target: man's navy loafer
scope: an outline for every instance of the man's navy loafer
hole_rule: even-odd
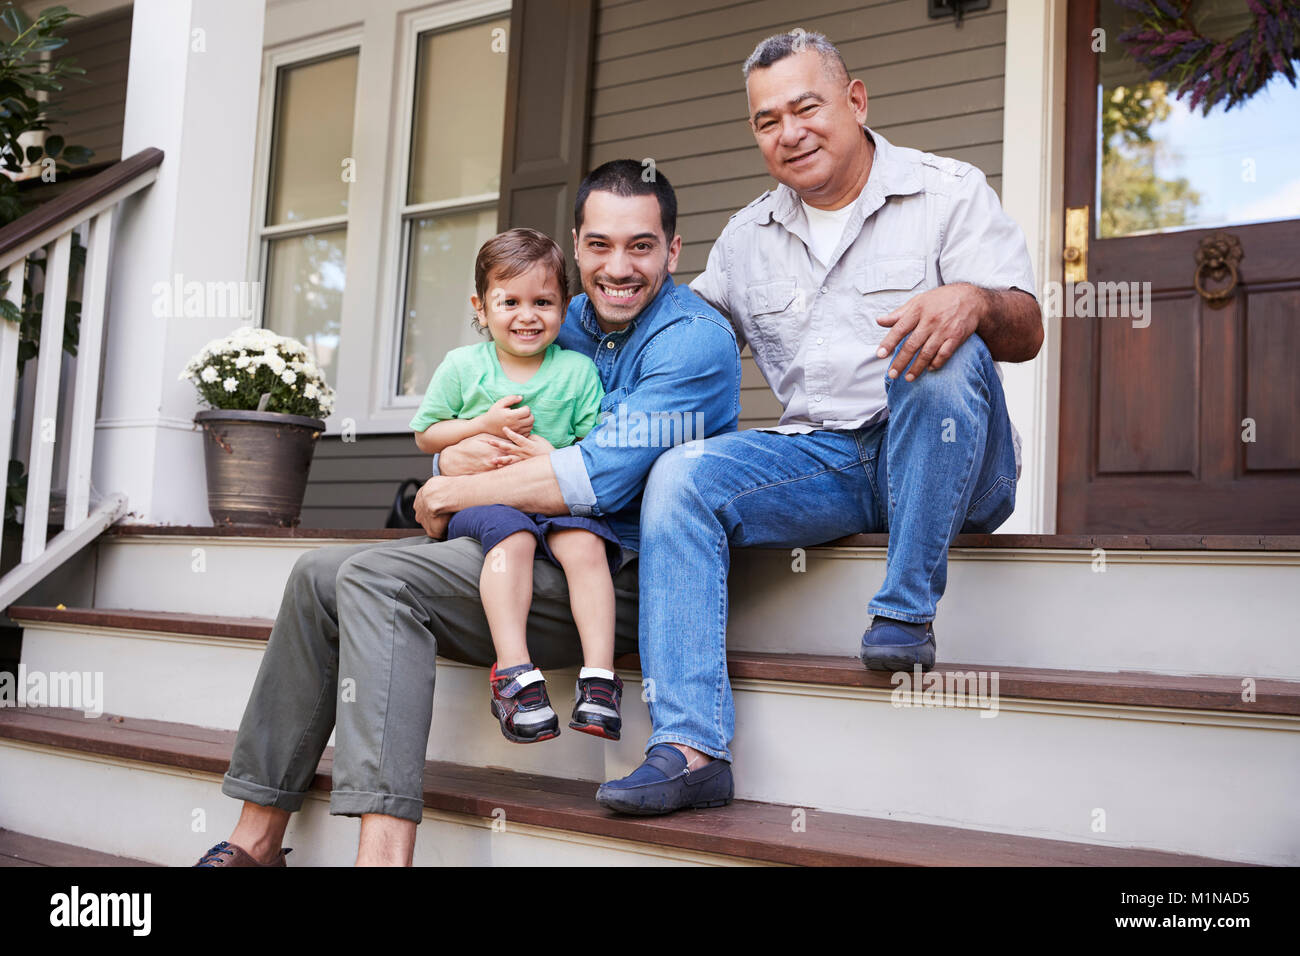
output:
[[[638,815],[661,815],[685,808],[719,807],[729,804],[735,794],[730,763],[718,758],[693,771],[688,770],[686,756],[670,744],[658,744],[651,748],[643,763],[626,777],[602,784],[597,791],[596,800],[602,807],[622,813]]]
[[[913,623],[877,616],[863,635],[859,657],[868,669],[892,671],[909,671],[919,664],[923,670],[932,669],[935,662],[936,646],[932,622]]]

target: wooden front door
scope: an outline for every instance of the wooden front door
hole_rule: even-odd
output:
[[[1062,330],[1058,526],[1061,533],[1300,533],[1300,159],[1300,94],[1279,77],[1243,106],[1193,112],[1131,59],[1118,39],[1134,15],[1111,0],[1070,0],[1067,38],[1066,210],[1087,208],[1086,283],[1057,290]],[[1250,24],[1250,10],[1238,0],[1197,0],[1191,7],[1198,27],[1208,37],[1227,38]]]

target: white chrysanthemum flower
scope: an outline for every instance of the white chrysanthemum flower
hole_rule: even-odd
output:
[[[209,365],[204,368],[201,373],[201,378],[204,383],[212,383],[218,380],[219,375],[216,369]]]
[[[295,372],[287,368],[280,376],[281,380],[286,384],[292,385],[297,380],[297,376]]]
[[[228,377],[223,382],[224,389],[228,392],[234,392],[237,388],[237,383],[236,379],[232,377]]]
[[[234,364],[236,368],[244,368],[248,366],[251,360],[247,354],[241,351],[237,358],[235,359]]]
[[[311,382],[307,382],[304,386],[303,391],[304,397],[308,399],[316,399],[319,393],[316,385]]]

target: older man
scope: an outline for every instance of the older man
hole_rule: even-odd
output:
[[[643,815],[714,804],[729,789],[734,712],[726,665],[727,578],[730,546],[803,546],[862,531],[890,532],[885,581],[866,609],[872,617],[858,652],[868,669],[931,668],[936,651],[932,621],[945,586],[948,544],[959,531],[992,531],[1012,512],[1019,469],[1017,441],[1009,421],[995,361],[1028,361],[1042,345],[1042,323],[1023,233],[1005,214],[981,172],[965,163],[893,145],[866,126],[867,92],[826,37],[798,30],[763,40],[744,65],[750,125],[769,172],[780,184],[731,218],[691,288],[729,318],[784,408],[779,426],[710,438],[695,457],[673,450],[658,460],[647,484],[642,507],[640,648],[644,677],[655,681],[647,759],[631,776],[602,785],[596,799],[608,808]]]

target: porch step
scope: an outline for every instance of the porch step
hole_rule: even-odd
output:
[[[78,846],[45,839],[0,828],[0,868],[20,867],[147,867],[155,865],[141,860],[108,854]]]
[[[426,766],[424,795],[426,825],[418,829],[417,863],[472,864],[532,862],[671,862],[821,865],[1022,866],[1026,865],[1183,866],[1222,865],[1223,860],[878,819],[744,800],[722,809],[682,812],[664,817],[638,818],[611,814],[594,804],[590,785],[553,777],[430,761]],[[125,848],[163,864],[184,865],[227,834],[239,804],[219,794],[220,776],[228,766],[233,732],[108,715],[89,720],[76,711],[16,708],[0,711],[0,771],[8,780],[39,772],[43,788],[6,788],[0,795],[0,825],[120,854]],[[322,798],[329,791],[332,753],[327,751],[314,780],[307,813],[297,815],[285,842],[295,848],[291,863],[312,865],[347,862],[355,851],[356,821],[328,817]],[[199,836],[187,824],[201,813],[205,828]]]
[[[967,688],[965,674],[985,672],[985,707],[936,706],[924,685],[896,687],[901,678],[864,670],[854,658],[733,651],[728,657],[737,710],[736,783],[740,798],[851,814],[1276,864],[1300,863],[1300,814],[1290,796],[1300,790],[1300,683],[1257,679],[1244,696],[1242,679],[941,664],[944,689]],[[104,710],[133,719],[154,719],[232,730],[239,724],[272,622],[266,619],[114,609],[13,606],[8,612],[25,626],[23,661],[29,672],[103,672]],[[623,740],[613,744],[571,732],[538,748],[506,743],[486,712],[483,669],[440,661],[428,759],[482,768],[498,766],[591,783],[624,775],[639,763],[650,728],[636,658],[618,661],[625,684]],[[548,672],[558,710],[576,672]]]
[[[989,535],[959,537],[950,554],[949,584],[935,623],[940,651],[947,660],[995,666],[1077,671],[1133,671],[1171,675],[1300,680],[1300,640],[1295,640],[1294,595],[1300,588],[1300,536],[1065,536]],[[286,580],[297,558],[311,548],[423,534],[407,532],[271,529],[253,536],[246,529],[128,527],[103,535],[80,570],[24,597],[22,602],[275,617]],[[798,551],[743,549],[732,552],[729,646],[735,650],[844,656],[854,654],[868,620],[865,607],[884,577],[885,537],[861,535]]]

